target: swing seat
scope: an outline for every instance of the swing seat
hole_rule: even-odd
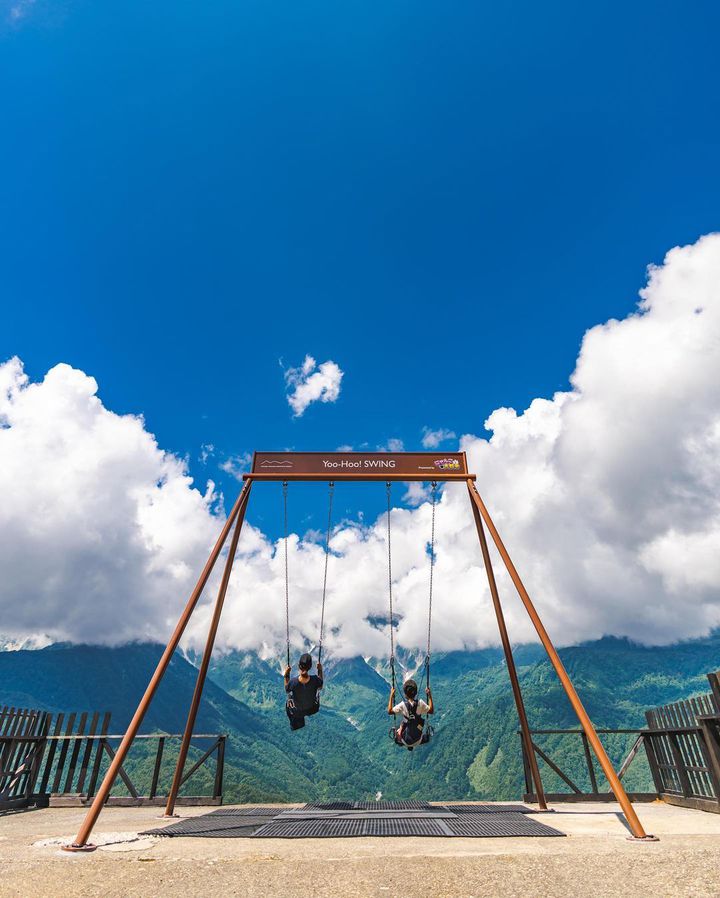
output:
[[[286,714],[290,723],[291,730],[295,731],[305,727],[305,714],[298,710],[292,698],[288,698],[285,706]]]
[[[305,727],[305,717],[314,715],[320,711],[320,699],[317,695],[314,703],[308,710],[298,709],[292,697],[289,697],[286,702],[286,713],[290,722],[291,730],[295,731]]]
[[[428,744],[431,739],[434,735],[434,729],[431,724],[426,723],[420,741],[412,745],[407,745],[402,739],[400,735],[401,726],[389,728],[389,737],[397,746],[405,748],[411,751],[418,746]]]

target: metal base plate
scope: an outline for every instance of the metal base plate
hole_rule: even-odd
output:
[[[442,806],[447,810],[457,814],[498,813],[512,813],[533,814],[539,812],[522,804],[448,804]]]
[[[143,835],[215,837],[232,838],[326,838],[415,836],[420,837],[533,837],[564,836],[561,832],[529,816],[533,810],[522,805],[434,805],[418,801],[388,802],[349,802],[311,803],[301,808],[256,807],[252,808],[224,808],[202,816],[185,818],[165,828],[146,831]]]
[[[277,814],[276,807],[270,815],[219,814],[215,813],[193,817],[185,818],[169,826],[145,831],[141,835],[167,836],[171,837],[177,836],[222,837],[240,838],[252,836],[258,828],[272,821]]]

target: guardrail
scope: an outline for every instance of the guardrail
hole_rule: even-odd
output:
[[[720,813],[720,674],[711,672],[708,676],[712,692],[645,711],[647,727],[642,729],[597,729],[599,735],[636,736],[618,771],[619,778],[623,779],[642,748],[647,761],[655,792],[628,792],[631,799],[637,801],[662,799],[672,804]],[[546,797],[554,802],[573,801],[615,801],[613,792],[600,790],[597,774],[587,738],[581,729],[531,729],[531,743],[537,758],[545,763],[571,791],[548,793]],[[534,736],[571,736],[580,738],[590,789],[581,788],[550,754],[536,743]],[[525,801],[536,801],[525,748],[521,738],[521,743],[525,780]]]
[[[588,741],[583,729],[534,729],[530,731],[531,743],[537,758],[545,763],[569,788],[570,792],[546,792],[546,799],[555,802],[592,801],[616,801],[615,795],[610,791],[601,790],[598,783],[598,776]],[[534,737],[544,735],[571,736],[579,738],[591,790],[581,788],[559,764],[542,748],[536,742]],[[630,748],[618,769],[618,778],[622,780],[645,744],[646,730],[623,728],[615,729],[603,729],[599,728],[595,730],[599,736],[608,735],[636,736]],[[537,797],[533,790],[530,768],[522,738],[521,741],[525,786],[524,801],[537,802]],[[657,792],[627,792],[632,801],[652,801],[658,797]]]
[[[115,755],[114,743],[119,743],[123,735],[109,733],[110,712],[57,714],[53,721],[49,713],[5,707],[0,712],[0,809],[12,809],[40,805],[83,805],[91,801],[108,765]],[[167,796],[160,793],[161,782],[166,778],[169,785],[176,757],[163,770],[163,760],[173,753],[165,751],[171,743],[181,744],[182,734],[155,733],[138,735],[133,747],[135,756],[130,759],[135,768],[131,776],[125,766],[120,766],[118,783],[108,799],[108,805],[164,805]],[[187,805],[222,804],[226,734],[195,734],[193,738],[190,761],[182,786],[214,759],[209,794],[179,796],[177,803]],[[196,742],[205,743],[204,750]]]
[[[651,709],[645,713],[648,726],[646,733],[648,759],[659,796],[670,803],[720,813],[720,682],[717,672],[707,675],[712,689],[711,693]]]

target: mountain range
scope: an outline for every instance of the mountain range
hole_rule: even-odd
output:
[[[431,667],[437,712],[433,720],[435,736],[430,745],[411,753],[394,746],[387,735],[393,720],[386,714],[388,687],[386,662],[370,658],[327,659],[322,712],[309,720],[304,730],[291,733],[285,716],[280,661],[268,662],[251,653],[230,652],[213,658],[195,732],[228,734],[224,796],[226,802],[247,802],[418,797],[434,800],[467,799],[518,799],[524,787],[516,714],[501,649],[490,648],[472,652],[452,652],[435,656]],[[707,691],[706,673],[720,667],[720,632],[708,637],[661,647],[649,647],[611,637],[560,650],[561,657],[597,728],[642,728],[645,709]],[[163,649],[155,644],[132,644],[120,647],[57,644],[35,650],[0,651],[0,704],[64,711],[111,710],[113,733],[123,733]],[[532,728],[577,728],[576,718],[540,646],[520,645],[514,651]],[[176,653],[140,731],[182,733],[197,671],[188,658]],[[536,741],[582,788],[590,787],[578,736],[537,736]],[[137,744],[126,767],[141,789],[150,775],[150,746]],[[649,769],[640,755],[625,778],[629,790],[651,791]],[[633,741],[633,736],[608,736],[604,741],[613,760],[619,764]],[[547,791],[566,791],[565,785],[544,765],[540,765]],[[209,786],[210,770],[204,769],[186,787],[196,794]],[[419,667],[416,656],[400,653],[397,660],[411,674]],[[168,786],[174,752],[169,749],[162,787]]]

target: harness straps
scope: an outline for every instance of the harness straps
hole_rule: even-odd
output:
[[[322,649],[324,630],[324,620],[327,585],[328,563],[330,553],[329,550],[329,542],[331,537],[332,521],[332,513],[334,489],[334,482],[329,482],[329,494],[328,517],[325,545],[324,574],[323,578],[322,599],[321,611],[320,632],[318,648],[318,664],[321,664],[322,654]]]

